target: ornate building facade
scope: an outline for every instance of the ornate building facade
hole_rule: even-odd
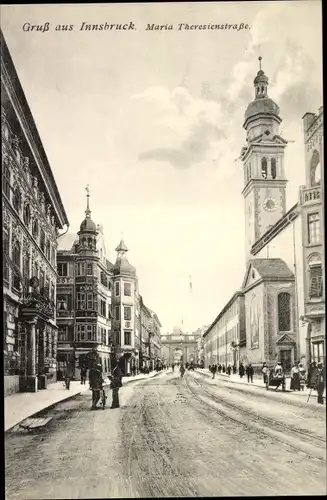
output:
[[[2,100],[1,104],[2,152],[3,236],[4,330],[5,394],[21,391],[35,391],[56,380],[57,331],[55,310],[56,282],[57,277],[56,268],[57,238],[60,230],[69,223],[45,152],[3,35],[1,33],[1,80]]]
[[[304,312],[303,319],[307,329],[307,358],[313,361],[326,363],[325,328],[325,290],[323,278],[325,274],[324,257],[324,185],[323,181],[324,163],[323,114],[322,106],[317,113],[306,113],[303,118],[305,152],[306,184],[300,189],[300,201],[302,225],[304,229],[302,235],[303,248],[304,288]]]
[[[57,290],[58,353],[58,372],[62,378],[66,373],[73,375],[76,380],[80,379],[80,370],[82,365],[89,366],[91,353],[102,366],[103,374],[111,371],[111,358],[112,346],[111,323],[112,314],[111,305],[113,266],[106,257],[106,249],[101,226],[97,226],[91,218],[91,212],[89,204],[89,192],[87,192],[87,205],[84,219],[81,224],[77,239],[70,250],[59,250],[57,258],[57,269],[58,273]]]

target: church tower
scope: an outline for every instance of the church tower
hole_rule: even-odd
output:
[[[242,192],[245,202],[245,214],[246,262],[251,258],[251,248],[258,239],[286,213],[286,182],[284,167],[284,150],[288,142],[279,135],[279,127],[282,121],[279,115],[279,106],[267,95],[268,79],[261,67],[261,57],[259,57],[260,68],[254,80],[254,87],[255,91],[254,100],[247,106],[243,127],[246,131],[246,146],[242,148],[241,155],[244,173],[244,188]]]

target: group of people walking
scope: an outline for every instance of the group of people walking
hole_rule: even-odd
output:
[[[214,364],[216,365],[209,365],[209,370],[213,375],[213,380],[215,377],[216,373],[225,373],[230,376],[232,374],[230,373],[236,374],[237,370],[236,366],[234,365],[232,368],[229,364],[226,368],[224,364],[223,365],[219,364],[220,365]]]

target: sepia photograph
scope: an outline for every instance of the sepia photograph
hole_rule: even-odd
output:
[[[322,0],[270,1],[4,4],[0,5],[2,189],[4,475],[6,500],[197,497],[238,497],[326,495],[326,388],[323,82],[322,59]]]

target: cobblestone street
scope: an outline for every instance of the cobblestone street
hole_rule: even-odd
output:
[[[252,389],[218,380],[212,381],[201,372],[186,372],[184,379],[169,371],[147,380],[137,380],[126,385],[121,390],[121,409],[90,412],[90,392],[79,395],[71,401],[61,403],[44,414],[53,417],[45,429],[30,435],[14,428],[6,437],[6,491],[8,500],[86,498],[193,496],[309,495],[326,493],[325,430],[325,408],[289,398],[282,402],[282,395]]]

